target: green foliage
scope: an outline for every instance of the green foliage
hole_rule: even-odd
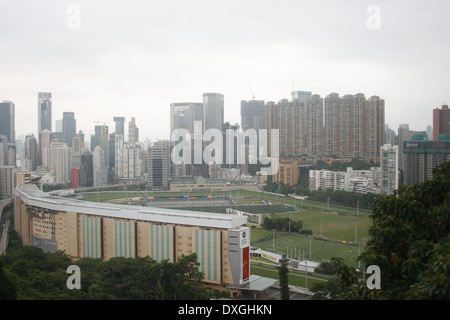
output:
[[[344,266],[335,266],[337,276],[324,287],[316,289],[321,293],[317,296],[340,299],[450,299],[450,280],[448,276],[450,269],[450,239],[449,235],[450,225],[450,162],[446,162],[435,169],[433,179],[411,186],[402,186],[395,195],[380,197],[375,203],[371,216],[373,224],[369,230],[370,238],[360,260],[364,266],[375,265],[379,266],[381,271],[381,290],[369,290],[364,282],[349,281],[349,276],[352,272]]]
[[[295,220],[291,219],[288,217],[279,217],[272,214],[271,217],[264,217],[263,224],[263,228],[267,230],[271,230],[275,229],[278,231],[283,231],[288,232],[289,230],[292,232],[300,232],[302,229],[303,224],[301,220]]]
[[[200,283],[204,275],[199,270],[196,255],[183,256],[173,263],[166,260],[159,263],[149,257],[130,259],[119,257],[107,260],[87,258],[73,261],[62,252],[46,253],[34,246],[16,246],[8,250],[6,255],[0,257],[0,299],[15,299],[64,300],[68,299],[85,300],[156,300],[211,299],[215,294]],[[69,265],[79,265],[81,275],[81,290],[75,289],[71,290],[67,288],[67,279],[71,276],[66,272]],[[219,292],[220,297],[227,295]]]
[[[277,267],[279,271],[279,281],[281,297],[281,300],[289,300],[290,294],[289,295],[288,278],[288,272],[289,274],[288,264],[289,260],[284,256],[283,257],[280,261],[280,265],[281,266]]]

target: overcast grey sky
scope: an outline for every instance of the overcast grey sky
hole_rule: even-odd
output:
[[[201,102],[203,92],[219,92],[225,95],[225,121],[240,122],[240,101],[252,99],[249,84],[257,99],[276,102],[289,97],[292,89],[311,91],[324,97],[333,91],[341,95],[363,93],[368,97],[377,95],[386,100],[386,122],[396,131],[400,123],[409,123],[412,130],[425,130],[432,122],[432,109],[450,102],[450,1],[363,1],[359,0],[299,1],[225,0],[154,1],[8,0],[0,0],[0,101],[12,99],[16,107],[16,135],[32,133],[37,134],[37,91],[53,92],[53,120],[62,119],[63,111],[74,111],[78,130],[83,130],[88,140],[96,121],[109,125],[112,132],[114,116],[125,116],[127,122],[135,116],[141,139],[169,138],[169,105],[173,102]]]

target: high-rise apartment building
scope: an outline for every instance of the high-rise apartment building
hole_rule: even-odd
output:
[[[411,140],[412,135],[410,130],[409,129],[409,124],[400,124],[398,130],[398,142],[399,150],[398,148],[399,158],[399,169],[403,170],[404,163],[404,159],[403,146],[404,146],[403,142]]]
[[[98,187],[107,185],[107,170],[105,160],[105,153],[103,149],[99,146],[94,147],[93,156],[93,185],[94,187]]]
[[[0,105],[0,135],[4,135],[7,136],[9,142],[15,143],[15,104],[11,101],[3,101]]]
[[[203,132],[209,129],[214,129],[221,130],[224,122],[224,95],[219,93],[203,93]]]
[[[394,193],[394,191],[398,189],[399,185],[398,155],[398,146],[396,145],[386,144],[381,147],[380,157],[381,177],[381,195],[390,195]]]
[[[62,127],[62,142],[66,143],[69,147],[72,147],[72,141],[76,134],[76,120],[74,114],[74,112],[63,112]]]
[[[306,139],[305,141],[306,133],[304,124],[305,108],[305,102],[298,100],[291,101],[284,99],[277,103],[270,101],[264,105],[264,128],[267,129],[267,151],[269,156],[272,148],[271,133],[272,130],[279,130],[279,156],[297,156],[305,153]]]
[[[15,174],[16,170],[17,170],[15,166],[6,166],[0,165],[0,199],[5,198],[9,198],[14,196],[14,190],[16,185],[15,180]]]
[[[340,107],[340,98],[338,93],[332,93],[324,98],[324,154],[331,156],[337,156],[339,153],[339,139]]]
[[[147,183],[149,188],[155,190],[166,190],[169,188],[170,166],[169,160],[170,156],[170,145],[169,141],[158,141],[150,145],[147,152],[148,158],[148,179]]]
[[[314,155],[318,156],[323,155],[324,151],[324,144],[323,111],[323,98],[316,94],[307,99],[306,106],[306,121],[307,125],[306,130],[306,149],[308,155]]]
[[[448,106],[449,105],[442,105],[441,109],[435,108],[433,111],[433,140],[438,140],[439,135],[442,134],[450,134],[450,110]]]
[[[380,159],[380,148],[384,145],[385,141],[385,104],[384,100],[377,96],[373,96],[366,100],[364,114],[365,112],[364,127],[365,130],[364,135],[364,157],[370,159]]]
[[[60,184],[65,185],[71,183],[71,150],[66,143],[58,142],[52,142],[50,146],[51,154],[51,163],[50,168],[55,174],[55,184]]]

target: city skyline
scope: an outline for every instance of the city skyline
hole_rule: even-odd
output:
[[[450,63],[446,57],[449,45],[442,38],[450,28],[448,20],[450,5],[443,1],[397,3],[381,2],[374,6],[379,9],[379,27],[371,28],[369,24],[376,13],[371,2],[363,1],[309,3],[290,1],[274,4],[267,2],[228,2],[219,4],[200,1],[170,3],[149,3],[137,1],[134,6],[125,6],[123,2],[98,2],[78,1],[72,5],[55,1],[27,3],[29,10],[22,10],[20,1],[0,4],[0,42],[5,49],[0,54],[3,77],[0,81],[1,99],[15,103],[16,121],[16,137],[32,133],[37,137],[37,92],[52,92],[52,128],[63,116],[63,112],[74,112],[77,120],[77,131],[82,130],[88,138],[94,131],[95,121],[107,124],[113,132],[113,116],[125,117],[127,124],[134,116],[142,140],[169,139],[170,104],[185,101],[201,102],[203,92],[216,92],[224,95],[224,122],[240,123],[240,102],[252,99],[277,102],[290,96],[292,90],[307,90],[324,98],[333,91],[341,95],[363,93],[367,96],[378,95],[386,101],[385,123],[395,130],[405,122],[413,130],[423,130],[433,123],[431,110],[449,103],[445,77],[450,69]]]

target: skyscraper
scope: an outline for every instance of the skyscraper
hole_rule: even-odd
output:
[[[324,98],[324,154],[331,156],[337,156],[339,153],[339,128],[340,106],[340,98],[338,93],[332,93]]]
[[[223,94],[217,93],[203,93],[203,131],[210,129],[217,129],[221,132],[224,121],[224,98]]]
[[[113,117],[113,121],[115,122],[115,130],[114,132],[115,134],[124,136],[125,131],[124,130],[125,117]]]
[[[263,110],[264,112],[264,100],[253,100],[249,101],[245,100],[241,100],[241,107],[240,111],[241,117],[241,125],[243,132],[249,129],[253,129],[257,131],[257,134],[259,129],[263,129],[264,117]]]
[[[411,138],[411,133],[409,129],[409,124],[400,124],[398,130],[398,144],[399,148],[398,152],[399,156],[399,169],[403,169],[404,163],[404,154],[403,149],[404,145],[403,142],[405,141],[409,141]]]
[[[133,117],[129,123],[129,139],[128,143],[132,145],[133,145],[139,141],[139,130],[136,125],[135,118]]]
[[[149,146],[147,153],[148,155],[148,186],[150,189],[163,190],[169,188],[170,166],[169,160],[170,156],[170,145],[169,141],[158,141]]]
[[[72,141],[76,134],[76,120],[74,116],[74,112],[63,112],[62,126],[62,130],[63,142],[68,144],[67,145],[72,148]]]
[[[0,135],[4,135],[7,136],[9,142],[15,143],[15,104],[11,101],[3,101],[0,105]]]
[[[307,122],[306,133],[306,149],[308,155],[323,155],[323,148],[324,144],[323,135],[323,98],[316,94],[314,94],[307,100],[306,105],[306,118]]]
[[[396,145],[386,144],[381,147],[380,157],[381,177],[381,195],[391,195],[394,191],[398,189],[399,185],[398,157],[398,146]]]
[[[46,92],[39,92],[38,95],[38,134],[42,131],[46,129],[50,131],[51,133],[52,129],[52,93]]]
[[[103,186],[107,185],[107,170],[105,160],[105,155],[104,151],[101,147],[97,145],[94,149],[93,154],[93,186],[96,187]]]
[[[435,108],[433,111],[433,140],[438,140],[438,136],[441,134],[450,134],[450,110],[448,106],[449,105],[442,105],[441,109]]]
[[[192,135],[194,131],[194,121],[203,121],[203,103],[189,102],[179,102],[177,103],[170,103],[170,134],[172,134],[174,130],[179,129],[184,129],[188,130]]]

